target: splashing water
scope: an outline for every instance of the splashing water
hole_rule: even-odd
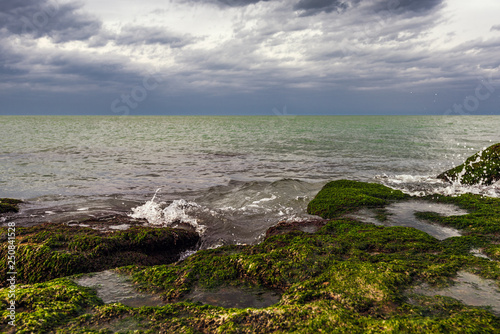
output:
[[[500,198],[500,181],[489,185],[481,184],[470,185],[462,184],[460,181],[465,172],[461,172],[459,178],[451,183],[449,182],[438,179],[434,176],[416,175],[394,175],[390,176],[384,175],[376,175],[375,180],[386,186],[396,189],[413,196],[418,196],[418,197],[437,194],[448,196],[457,196],[468,193],[480,195],[488,197]]]
[[[275,225],[281,221],[289,221],[304,220],[311,216],[306,213],[307,202],[323,187],[322,183],[312,184],[296,180],[286,179],[274,182],[234,182],[226,186],[213,187],[204,192],[197,193],[196,197],[181,199],[166,202],[158,201],[159,189],[155,194],[152,199],[141,205],[132,209],[131,218],[145,218],[151,225],[175,227],[184,227],[188,225],[198,232],[202,236],[200,248],[205,249],[214,248],[230,244],[254,244],[262,241],[268,228]]]
[[[167,204],[163,202],[158,203],[154,201],[161,188],[156,190],[156,191],[152,199],[148,201],[143,205],[132,209],[132,214],[128,215],[133,218],[143,218],[147,220],[149,224],[173,227],[180,224],[187,224],[193,227],[198,234],[203,235],[206,229],[206,226],[199,224],[197,219],[190,215],[189,212],[195,210],[202,209],[201,206],[193,202],[189,202],[183,199],[175,200],[169,205],[162,209],[162,205]]]

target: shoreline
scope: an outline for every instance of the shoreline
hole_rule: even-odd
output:
[[[462,270],[489,280],[495,277],[497,286],[500,281],[500,256],[495,235],[500,231],[500,222],[484,226],[493,210],[500,210],[500,199],[482,197],[477,195],[461,195],[457,197],[432,196],[425,199],[434,203],[451,203],[468,210],[467,214],[447,216],[427,214],[421,217],[433,223],[459,228],[463,235],[439,240],[413,228],[378,226],[344,217],[346,213],[365,207],[384,207],[389,203],[407,201],[409,196],[381,185],[346,180],[330,182],[309,204],[309,213],[334,203],[333,211],[321,209],[323,220],[278,224],[271,228],[263,242],[256,245],[240,246],[234,245],[199,251],[181,261],[167,265],[139,266],[135,265],[118,268],[119,273],[129,275],[140,291],[150,291],[161,295],[165,306],[125,306],[119,303],[103,304],[97,299],[95,290],[79,286],[70,278],[60,278],[42,283],[19,286],[20,295],[26,297],[35,291],[40,297],[39,303],[53,310],[51,291],[65,289],[78,292],[83,297],[80,306],[67,300],[65,305],[73,305],[74,312],[55,311],[54,316],[49,316],[41,327],[28,325],[27,321],[38,314],[36,310],[20,312],[20,327],[32,330],[44,328],[73,333],[80,328],[97,333],[97,328],[108,327],[119,319],[126,319],[134,329],[141,332],[168,331],[173,333],[189,331],[200,332],[222,330],[269,332],[337,328],[341,326],[363,331],[382,327],[405,328],[410,332],[416,331],[432,332],[433,326],[444,326],[450,330],[479,329],[493,333],[500,323],[497,311],[490,311],[461,304],[455,300],[415,293],[412,289],[424,283],[430,285],[429,291],[439,291],[439,287],[446,286]],[[468,252],[478,247],[491,258],[478,257]],[[91,315],[78,311],[84,304],[98,312]],[[269,295],[271,303],[267,304],[257,297]],[[338,194],[348,206],[344,206],[335,199]],[[343,320],[337,318],[340,314],[349,315]],[[330,192],[332,185],[339,191]],[[314,309],[323,310],[316,316]],[[164,315],[151,318],[153,313]],[[213,323],[208,319],[220,319]],[[421,313],[431,312],[426,317]]]

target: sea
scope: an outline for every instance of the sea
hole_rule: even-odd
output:
[[[287,116],[0,116],[0,196],[25,200],[19,213],[0,217],[0,223],[16,222],[20,227],[47,222],[81,222],[87,219],[123,215],[147,219],[147,224],[158,226],[173,226],[188,225],[202,235],[204,249],[229,244],[254,244],[262,241],[267,229],[281,221],[292,221],[312,218],[306,212],[307,204],[328,181],[343,179],[380,183],[416,196],[435,194],[455,195],[470,192],[492,197],[500,197],[500,184],[472,186],[446,183],[435,178],[438,174],[463,162],[466,158],[491,145],[500,142],[500,116]]]

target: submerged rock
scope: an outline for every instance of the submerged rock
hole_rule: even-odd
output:
[[[280,222],[276,225],[269,228],[266,232],[266,238],[268,238],[276,235],[283,234],[293,231],[300,231],[308,233],[315,233],[328,222],[327,220],[317,219],[312,220],[298,221],[288,222],[284,221]]]
[[[15,199],[5,198],[0,198],[0,214],[11,212],[18,212],[19,210],[18,204],[22,203],[23,201]]]
[[[21,283],[37,283],[60,277],[81,273],[100,271],[126,265],[155,265],[169,263],[178,260],[180,253],[196,246],[199,240],[199,235],[194,232],[179,229],[136,226],[127,230],[107,231],[93,229],[88,227],[72,226],[61,224],[46,223],[37,226],[16,228],[14,233],[7,227],[0,228],[1,239],[0,250],[0,257],[7,259],[9,252],[9,246],[15,246],[15,263],[10,263],[12,268],[8,267],[7,261],[0,261],[0,286],[7,286],[7,272],[16,271],[16,282]]]
[[[467,159],[463,164],[444,172],[437,176],[437,178],[452,182],[456,182],[467,185],[481,184],[488,185],[500,180],[500,143],[498,143],[480,151]]]

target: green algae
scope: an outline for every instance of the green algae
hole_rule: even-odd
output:
[[[481,184],[489,185],[499,180],[500,180],[500,143],[491,146],[477,153],[470,157],[462,164],[438,175],[438,178],[454,182],[459,182],[466,185]]]
[[[108,232],[99,231],[89,228],[47,223],[31,227],[22,227],[16,228],[16,260],[17,280],[21,283],[37,283],[60,277],[81,273],[100,271],[130,264],[151,265],[174,262],[177,258],[180,252],[195,246],[199,240],[199,236],[192,232],[167,228],[137,227],[122,231]],[[7,274],[7,261],[2,261],[0,265],[0,286],[5,286]],[[6,259],[8,251],[8,243],[5,239],[0,246],[0,256]],[[7,234],[7,228],[0,228],[0,233]]]
[[[23,203],[23,201],[15,199],[5,198],[0,198],[0,214],[11,212],[18,212],[19,210],[18,204]]]
[[[308,205],[307,210],[309,214],[317,215],[327,219],[338,217],[339,215],[351,212],[361,207],[382,207],[388,204],[390,200],[400,200],[410,197],[400,191],[389,188],[379,184],[345,180],[338,180],[327,183],[323,188]]]
[[[464,235],[441,241],[415,228],[377,226],[341,217],[342,213],[364,207],[383,207],[383,203],[406,199],[406,195],[383,186],[349,181],[335,181],[327,185],[314,200],[311,209],[330,219],[314,233],[306,233],[294,228],[275,229],[261,244],[251,246],[235,245],[200,251],[181,262],[152,266],[132,265],[118,269],[131,275],[141,289],[160,293],[168,304],[164,306],[132,308],[119,304],[100,305],[97,301],[88,305],[89,310],[70,313],[57,322],[49,321],[54,331],[60,333],[307,333],[317,332],[338,333],[374,333],[378,332],[401,333],[497,333],[500,326],[500,319],[487,309],[465,305],[454,299],[439,296],[431,297],[406,294],[411,288],[423,283],[433,286],[444,286],[463,269],[500,283],[500,268],[497,256],[500,233],[500,208],[498,200],[474,195],[464,195],[456,197],[434,196],[427,199],[435,202],[455,204],[469,211],[468,215],[446,217],[422,211],[419,216],[433,222],[461,229]],[[278,303],[264,308],[227,308],[182,301],[198,288],[215,292],[228,287],[261,289],[278,293],[281,297]],[[97,246],[96,241],[78,242],[71,247],[89,252]],[[493,260],[473,256],[469,251],[479,247],[492,256]],[[52,240],[53,247],[66,247],[67,243],[61,235]],[[51,298],[47,296],[46,303],[51,303]]]
[[[53,281],[31,285],[17,286],[15,300],[16,310],[15,329],[17,333],[28,333],[33,332],[40,333],[45,332],[57,326],[64,324],[73,318],[86,312],[90,308],[103,304],[96,296],[95,292],[90,289],[79,286],[69,279],[65,278],[60,278]],[[7,324],[10,320],[7,309],[10,289],[0,289],[0,305],[2,312],[1,317],[5,320],[0,323],[0,329],[4,332],[12,331],[15,328]]]

